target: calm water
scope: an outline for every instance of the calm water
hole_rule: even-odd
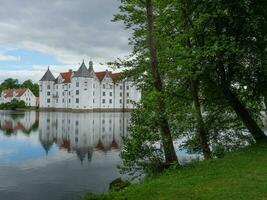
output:
[[[122,136],[126,136],[130,115],[129,113],[79,113],[57,112],[26,112],[0,111],[0,200],[61,200],[79,199],[87,192],[92,192],[99,193],[106,192],[111,181],[121,176],[118,171],[117,166],[120,162],[119,154],[122,144]],[[189,155],[182,151],[176,148],[180,162],[186,162],[200,155]]]
[[[107,191],[109,182],[120,176],[116,167],[120,163],[119,154],[121,146],[121,136],[127,135],[127,126],[129,119],[129,113],[78,113],[56,112],[22,112],[0,111],[0,199],[17,200],[41,200],[78,199],[84,194],[89,191],[98,193]]]

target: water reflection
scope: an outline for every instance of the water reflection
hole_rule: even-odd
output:
[[[36,199],[40,200],[77,199],[88,191],[101,193],[107,191],[109,182],[121,175],[118,172],[117,166],[120,162],[119,153],[122,146],[122,136],[127,135],[127,129],[129,118],[129,113],[79,113],[57,112],[26,112],[0,111],[0,199],[27,200]]]
[[[2,130],[5,135],[9,136],[13,134],[16,134],[20,131],[25,134],[29,135],[32,131],[36,131],[38,129],[39,123],[39,114],[35,112],[24,112],[6,111],[1,111],[0,114],[0,130]]]
[[[55,143],[59,149],[64,150],[70,153],[76,153],[81,162],[85,159],[91,160],[94,150],[105,152],[112,150],[120,150],[122,143],[122,136],[127,135],[127,128],[129,120],[129,113],[80,113],[58,112],[24,112],[2,111],[0,114],[0,128],[6,136],[16,135],[20,132],[26,135],[30,135],[34,131],[39,130],[38,137],[41,144],[46,154],[48,155],[51,148]]]
[[[95,150],[104,152],[109,151],[113,149],[120,149],[122,144],[122,136],[127,135],[127,129],[129,117],[129,113],[70,113],[66,112],[58,113],[44,112],[40,112],[39,133],[39,140],[48,155],[50,149],[54,143],[61,149],[65,150],[70,153],[75,152],[81,161],[85,159],[91,160],[92,155]]]

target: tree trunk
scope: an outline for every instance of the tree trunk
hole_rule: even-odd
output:
[[[190,81],[191,83],[191,91],[194,105],[195,115],[197,122],[197,128],[200,140],[200,143],[205,160],[206,159],[210,159],[211,157],[211,152],[208,143],[208,132],[205,126],[202,114],[199,100],[198,89],[198,85],[196,80],[191,79]]]
[[[264,133],[261,129],[257,124],[248,111],[245,106],[241,103],[239,99],[231,90],[230,82],[228,81],[227,80],[225,70],[223,63],[219,62],[219,75],[221,79],[220,88],[221,88],[223,93],[230,105],[236,113],[246,127],[252,135],[256,141],[257,142],[263,139],[267,139]]]
[[[255,120],[253,119],[248,111],[245,107],[240,101],[238,97],[230,90],[230,88],[223,86],[221,86],[223,91],[224,95],[230,104],[233,109],[246,127],[252,135],[256,141],[257,142],[261,140],[266,138],[265,134],[257,124]]]
[[[264,101],[265,113],[265,117],[267,120],[267,97],[264,97]]]
[[[163,91],[162,81],[159,73],[157,52],[154,28],[153,9],[152,0],[146,0],[147,21],[148,25],[148,39],[150,54],[151,69],[155,90],[160,93]],[[172,136],[171,133],[168,121],[165,116],[165,105],[164,101],[161,96],[158,100],[158,102],[160,107],[158,111],[160,115],[159,122],[160,129],[165,156],[167,166],[168,165],[173,163],[177,163],[177,158],[173,144]]]

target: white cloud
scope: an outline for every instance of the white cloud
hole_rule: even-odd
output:
[[[0,55],[0,61],[20,61],[20,57],[13,56],[9,55]]]

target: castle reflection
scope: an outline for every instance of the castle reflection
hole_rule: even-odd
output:
[[[130,113],[114,113],[110,112],[106,113],[102,112],[96,113],[81,113],[59,112],[20,112],[22,113],[14,112],[0,112],[0,128],[5,135],[16,135],[21,132],[28,135],[39,130],[38,137],[40,143],[44,149],[45,153],[49,156],[49,151],[55,143],[59,149],[72,153],[76,153],[80,160],[82,161],[86,159],[91,160],[94,151],[107,152],[113,150],[119,150],[122,145],[122,137],[127,135],[127,130]]]
[[[82,162],[85,159],[91,160],[92,155],[95,150],[105,152],[112,150],[120,149],[122,144],[122,137],[127,134],[127,130],[129,115],[129,113],[80,113],[58,112],[40,112],[39,129],[39,139],[47,154],[50,148],[55,142],[60,149],[65,150],[71,153],[74,151]]]

